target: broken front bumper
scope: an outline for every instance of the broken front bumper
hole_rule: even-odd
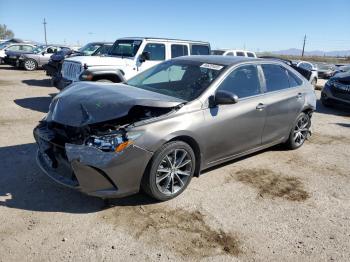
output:
[[[39,148],[37,155],[37,162],[39,166],[50,178],[63,185],[80,191],[89,195],[105,198],[121,197],[133,194],[139,191],[141,180],[147,165],[152,156],[152,152],[150,152],[134,145],[130,146],[120,153],[110,152],[104,152],[96,148],[83,145],[70,144],[66,143],[64,147],[50,142],[46,135],[42,135],[38,129],[34,129],[34,135]]]

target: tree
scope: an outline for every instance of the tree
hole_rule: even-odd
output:
[[[14,37],[14,34],[12,30],[9,30],[5,24],[1,25],[3,24],[0,24],[0,39],[9,39]]]

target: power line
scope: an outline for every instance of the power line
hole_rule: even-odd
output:
[[[44,22],[43,23],[44,27],[45,41],[46,46],[47,44],[47,39],[46,28],[46,24],[47,24],[45,19],[44,17]]]

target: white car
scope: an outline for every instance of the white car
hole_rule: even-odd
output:
[[[231,49],[215,49],[217,50],[212,50],[211,53],[213,55],[233,56],[239,56],[248,57],[257,58],[256,54],[254,52],[250,51],[241,50]]]
[[[73,82],[80,81],[85,81],[122,82],[127,80],[139,73],[151,67],[160,63],[165,60],[181,56],[194,55],[210,55],[210,45],[208,42],[184,40],[159,38],[135,37],[137,38],[124,38],[116,40],[109,52],[108,56],[78,56],[65,59],[62,66],[61,75],[53,79],[53,83],[56,88],[62,89]]]
[[[318,79],[318,71],[317,67],[313,64],[309,62],[305,61],[293,61],[296,65],[297,67],[305,69],[311,71],[311,76],[309,80],[310,83],[314,86],[316,86]]]

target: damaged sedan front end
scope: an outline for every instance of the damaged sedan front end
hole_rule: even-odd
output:
[[[88,83],[78,83],[72,89],[68,88],[56,96],[53,100],[47,115],[34,130],[34,136],[39,148],[37,155],[37,161],[41,169],[50,177],[60,184],[79,190],[90,195],[105,198],[120,197],[139,192],[140,183],[146,166],[153,154],[150,150],[145,149],[136,141],[144,133],[140,131],[132,131],[132,124],[152,119],[154,122],[159,117],[169,114],[181,106],[184,101],[146,91],[138,90],[132,87],[120,84],[114,85],[102,85],[97,88]]]

